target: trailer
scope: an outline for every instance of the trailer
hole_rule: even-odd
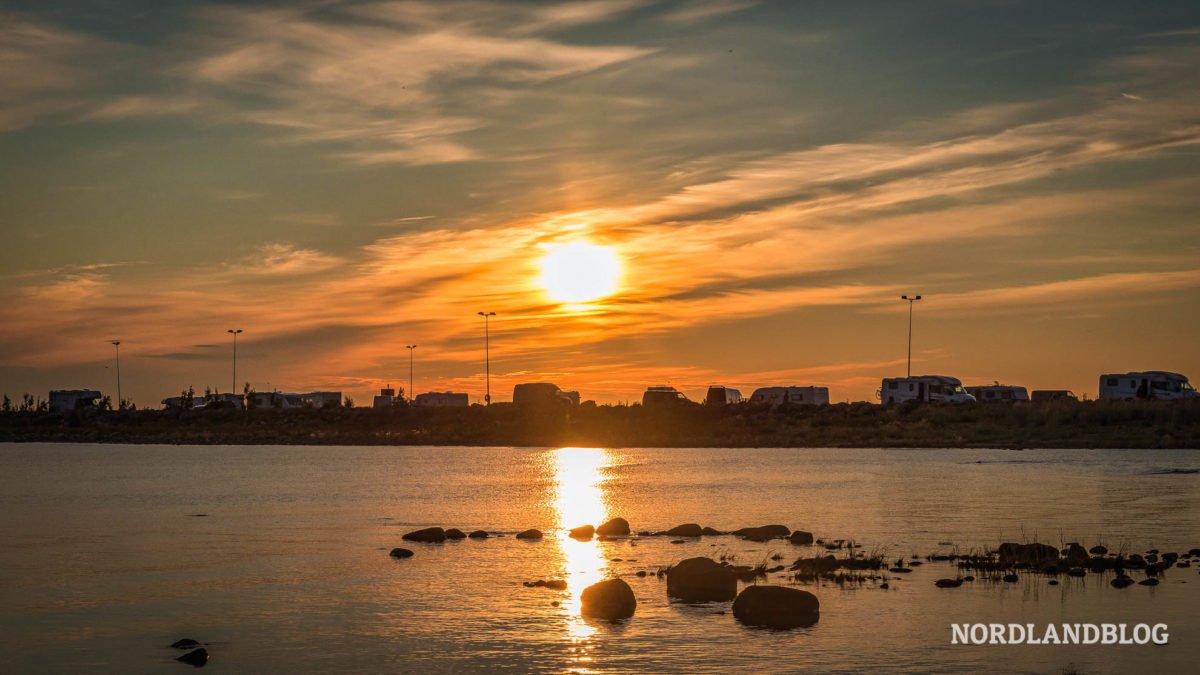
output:
[[[812,405],[816,406],[829,404],[829,393],[827,387],[813,386],[778,386],[761,388],[754,391],[751,397],[751,403],[758,404],[765,404],[775,407],[787,405]]]
[[[997,383],[992,385],[966,386],[966,391],[975,397],[976,401],[987,402],[1029,401],[1030,397],[1026,388],[1022,386],[1004,385]]]
[[[1100,376],[1099,399],[1104,400],[1171,400],[1194,399],[1200,395],[1183,374],[1166,371],[1144,371],[1119,374],[1105,374]]]
[[[959,379],[953,377],[936,375],[883,378],[878,396],[884,405],[902,403],[910,401],[923,402],[967,403],[976,401],[974,397],[963,388]]]

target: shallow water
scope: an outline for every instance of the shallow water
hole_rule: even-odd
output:
[[[0,446],[0,672],[62,672],[85,668],[114,672],[181,672],[168,643],[185,636],[199,639],[213,655],[206,672],[546,671],[901,672],[1102,672],[1190,671],[1200,655],[1200,568],[1172,569],[1158,588],[1111,589],[1105,577],[1061,578],[1059,587],[1028,573],[1016,585],[976,582],[957,589],[935,589],[933,580],[956,573],[947,563],[928,563],[890,586],[806,585],[821,601],[821,621],[813,628],[784,632],[747,629],[735,622],[726,603],[690,606],[669,602],[656,568],[692,555],[733,555],[740,564],[756,564],[777,551],[788,561],[824,550],[719,537],[674,545],[665,537],[575,542],[562,529],[623,515],[637,531],[693,522],[724,529],[778,522],[829,539],[846,538],[893,557],[957,550],[964,552],[1010,541],[1105,543],[1109,548],[1184,550],[1200,547],[1200,457],[1195,451],[1106,451],[481,448],[111,446],[30,444]],[[1170,624],[1170,644],[1163,646],[951,646],[951,622],[1145,622]],[[625,577],[639,598],[636,617],[620,625],[587,622],[578,617],[578,594],[587,584],[610,575]],[[403,532],[430,525],[505,532],[507,537],[433,545],[401,543]],[[566,577],[567,592],[525,588],[522,581]],[[549,533],[541,542],[516,541],[510,534],[533,526]],[[399,544],[417,551],[412,559],[392,560],[386,552]]]

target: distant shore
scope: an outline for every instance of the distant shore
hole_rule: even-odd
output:
[[[1200,448],[1200,401],[1162,402],[1057,401],[1039,404],[911,405],[889,407],[860,403],[812,407],[771,408],[745,405],[718,407],[699,406],[658,409],[615,406],[588,406],[531,410],[504,404],[463,408],[422,408],[403,405],[384,409],[344,408],[296,410],[146,410],[111,412],[87,410],[64,414],[45,412],[10,412],[0,414],[0,442],[118,443],[123,444],[528,446],[651,447],[901,447],[924,448],[976,447],[999,448]]]

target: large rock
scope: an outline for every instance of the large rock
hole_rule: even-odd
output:
[[[810,545],[814,543],[814,537],[812,533],[798,530],[792,532],[788,538],[790,542],[795,545]]]
[[[618,517],[612,519],[596,528],[596,534],[603,536],[622,536],[630,534],[630,525],[626,519]]]
[[[534,529],[528,529],[515,535],[517,539],[535,540],[539,540],[543,538],[543,534],[540,530]]]
[[[574,539],[583,540],[590,540],[593,536],[595,532],[595,528],[590,524],[571,529],[569,532],[569,536]]]
[[[733,535],[743,537],[752,541],[764,542],[772,539],[785,538],[789,537],[791,531],[788,527],[781,525],[767,525],[765,526],[741,528],[732,532]]]
[[[666,535],[677,537],[698,537],[702,536],[703,531],[701,526],[697,524],[691,523],[677,526],[666,531]]]
[[[1085,563],[1090,559],[1090,555],[1086,549],[1078,543],[1069,543],[1063,553],[1069,565],[1076,566],[1081,565]]]
[[[615,578],[602,581],[585,588],[581,595],[581,615],[586,617],[612,621],[632,617],[637,604],[635,596],[629,585],[621,579]]]
[[[811,626],[819,621],[819,600],[811,593],[798,589],[780,586],[749,586],[738,594],[732,606],[734,617],[743,624],[778,629],[786,629]]]
[[[999,548],[999,559],[1001,564],[1019,564],[1040,565],[1044,563],[1059,560],[1059,550],[1053,546],[1037,543],[1026,544],[1012,543],[1002,543]]]
[[[737,579],[733,571],[709,558],[697,557],[684,560],[670,568],[667,573],[667,591],[669,596],[690,602],[725,601],[734,599],[737,594]]]
[[[462,539],[468,537],[465,533],[459,529],[455,528],[450,528],[445,531],[445,535],[447,539],[452,539],[457,540]]]
[[[404,534],[402,538],[406,540],[430,543],[437,543],[444,542],[447,538],[446,533],[441,527],[432,527]]]

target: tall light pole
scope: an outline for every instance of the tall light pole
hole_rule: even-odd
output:
[[[409,351],[410,359],[410,365],[408,399],[409,401],[413,401],[415,395],[413,389],[413,352],[418,345],[406,345],[406,347]]]
[[[231,393],[236,393],[237,389],[236,383],[237,379],[236,361],[237,357],[237,338],[238,334],[242,333],[243,329],[230,329],[226,332],[233,335],[233,385],[231,389]]]
[[[911,377],[911,358],[913,307],[915,302],[922,299],[921,295],[908,296],[903,294],[900,299],[908,301],[909,305],[908,338],[907,363],[907,373],[906,377]]]
[[[485,404],[490,406],[490,341],[489,318],[496,315],[495,312],[485,312],[481,311],[476,313],[485,318],[485,371],[486,383]]]
[[[122,342],[119,340],[114,340],[110,342],[114,346],[116,353],[116,375],[118,394],[117,409],[120,410],[123,401],[121,391],[120,365],[119,354],[119,346]]]

